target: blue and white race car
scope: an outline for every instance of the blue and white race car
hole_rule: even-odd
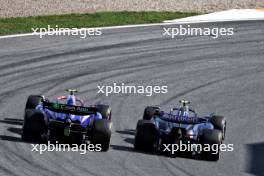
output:
[[[198,117],[197,113],[193,110],[189,108],[190,101],[182,100],[181,99],[179,108],[172,108],[168,113],[161,110],[159,107],[151,106],[146,107],[143,115],[143,119],[138,121],[136,129],[135,139],[134,146],[136,150],[144,150],[165,151],[163,146],[169,146],[166,144],[199,144],[202,146],[208,145],[211,146],[215,145],[219,146],[223,141],[225,137],[226,129],[226,119],[222,116],[212,114],[206,117]],[[219,158],[219,149],[215,154],[215,151],[203,151],[191,151],[192,155],[200,154],[207,160],[212,160],[217,161]]]
[[[26,104],[24,120],[22,131],[22,140],[40,140],[44,139],[48,140],[53,143],[57,142],[67,142],[77,144],[82,144],[88,141],[95,144],[100,144],[103,151],[109,150],[110,139],[111,135],[111,120],[112,112],[110,106],[108,105],[99,104],[91,106],[84,106],[84,101],[73,94],[78,91],[74,89],[68,89],[69,95],[65,96],[59,96],[56,100],[52,101],[48,100],[44,96],[36,95],[31,95],[29,96]]]

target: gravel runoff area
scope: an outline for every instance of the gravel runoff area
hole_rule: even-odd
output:
[[[92,13],[102,11],[185,11],[200,12],[205,13],[234,8],[253,8],[264,7],[264,0],[73,0],[75,1],[69,0],[60,0],[0,0],[0,17],[12,17],[25,16],[48,15],[60,14],[73,13]]]

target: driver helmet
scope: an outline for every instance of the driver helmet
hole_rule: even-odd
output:
[[[67,98],[67,102],[66,100],[67,105],[73,105],[71,106],[76,105],[76,100],[74,94],[74,93],[78,91],[75,89],[68,89],[65,91],[68,91],[70,93]]]
[[[181,100],[179,101],[180,105],[179,111],[180,115],[188,115],[189,111],[189,107],[190,101],[185,100]]]

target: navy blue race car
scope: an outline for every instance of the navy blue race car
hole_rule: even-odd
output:
[[[164,147],[167,144],[192,144],[209,145],[209,146],[222,144],[223,140],[225,139],[226,127],[226,119],[222,116],[212,114],[206,117],[198,117],[197,113],[193,110],[189,108],[190,101],[182,100],[181,99],[179,108],[172,108],[168,113],[163,111],[158,107],[153,106],[149,106],[145,108],[142,120],[139,120],[137,124],[135,137],[134,148],[137,150],[145,150],[164,151]],[[192,151],[192,155],[200,154],[204,159],[208,160],[212,160],[216,161],[219,160],[219,153],[221,152],[214,153],[214,151]]]
[[[69,95],[65,96],[61,96],[56,99],[52,101],[49,100],[43,96],[37,95],[30,95],[26,103],[24,121],[22,131],[22,140],[47,140],[53,143],[57,142],[67,142],[77,144],[81,144],[89,142],[95,144],[101,144],[102,151],[105,151],[109,149],[110,140],[111,134],[111,120],[112,112],[110,106],[102,104],[98,104],[91,106],[85,106],[83,100],[79,98],[74,95],[77,90],[73,89],[68,89]]]

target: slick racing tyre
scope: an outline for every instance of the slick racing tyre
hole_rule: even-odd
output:
[[[43,133],[45,129],[44,119],[44,115],[40,110],[30,109],[26,109],[24,119],[22,130],[22,139],[25,140],[40,140]]]
[[[157,111],[161,109],[159,107],[147,106],[144,111],[143,118],[143,120],[151,120],[151,119],[155,113]]]
[[[221,131],[223,135],[221,136],[223,136],[223,140],[225,139],[226,129],[226,119],[222,116],[215,116],[217,115],[213,116],[212,115],[211,122],[213,124],[214,128],[219,130]]]
[[[35,109],[38,104],[39,106],[40,102],[41,104],[42,96],[38,95],[30,95],[27,100],[25,109]]]
[[[148,120],[139,120],[137,124],[135,138],[134,144],[134,148],[137,150],[141,150],[150,151],[154,149],[154,146],[158,133],[156,129],[155,125],[152,121]]]
[[[105,105],[96,105],[97,108],[99,113],[101,114],[103,119],[106,119],[111,120],[112,115],[112,111],[110,107],[111,106]]]
[[[203,149],[202,154],[203,159],[211,161],[218,161],[220,156],[220,152],[219,148],[221,143],[222,143],[222,132],[219,130],[217,130],[205,129],[201,138],[201,141],[203,145]],[[204,151],[206,147],[208,150],[208,147],[210,147],[209,150]]]
[[[95,145],[101,144],[101,151],[106,151],[108,150],[110,145],[111,131],[111,124],[110,120],[106,119],[99,119],[94,122],[94,123],[92,135],[92,139],[91,142]]]

